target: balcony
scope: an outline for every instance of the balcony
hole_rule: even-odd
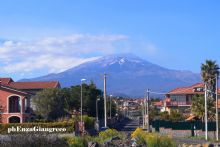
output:
[[[171,102],[166,102],[166,106],[191,106],[192,103],[187,101],[181,101],[183,102],[179,101],[169,101]]]

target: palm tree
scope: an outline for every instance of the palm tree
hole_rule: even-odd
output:
[[[215,92],[216,78],[215,80],[216,76],[216,73],[218,78],[219,74],[219,67],[217,63],[215,62],[217,61],[210,60],[206,60],[204,64],[201,65],[201,75],[204,82],[206,83],[207,87],[208,90],[212,91],[212,93],[208,92],[207,94],[208,98],[210,98],[214,96],[214,94],[213,93]]]
[[[214,112],[211,110],[214,109],[214,102],[216,100],[214,100],[216,85],[216,74],[218,78],[219,74],[219,67],[217,63],[215,62],[217,61],[207,60],[206,60],[204,64],[201,65],[201,75],[203,80],[206,85],[208,91],[212,91],[211,92],[207,92],[207,107],[209,103],[210,104],[213,105],[213,107],[212,108],[208,108],[208,114],[212,116],[212,112],[214,116]]]

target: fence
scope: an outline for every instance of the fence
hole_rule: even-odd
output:
[[[162,134],[167,134],[182,137],[191,136],[195,136],[201,135],[199,136],[204,136],[205,127],[205,123],[201,121],[182,122],[176,122],[161,120],[153,120],[155,121],[151,121],[150,124],[155,130],[156,131],[161,133]],[[216,125],[215,122],[208,122],[208,130],[210,135],[208,136],[212,137],[213,136],[216,129]]]

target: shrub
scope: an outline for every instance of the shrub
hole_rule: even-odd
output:
[[[68,137],[64,139],[66,140],[66,141],[70,147],[83,147],[87,146],[87,142],[85,138],[81,137]]]
[[[113,137],[117,137],[115,136],[121,137],[121,135],[117,130],[113,129],[108,129],[99,133],[99,137],[103,140],[111,139]]]
[[[147,146],[152,147],[174,147],[176,146],[174,142],[173,143],[172,139],[166,136],[161,136],[157,134],[151,133],[150,133],[146,135],[145,138],[145,139]]]
[[[146,134],[142,129],[138,127],[131,135],[132,138],[136,138],[137,142],[137,144],[142,145],[146,145],[146,139],[145,141],[146,135]]]
[[[95,143],[102,144],[104,141],[98,136],[85,136],[85,138],[87,141],[88,142],[92,141],[93,142],[97,142]]]
[[[139,145],[145,145],[149,147],[174,147],[176,146],[173,140],[169,137],[165,136],[161,136],[155,133],[148,133],[144,132],[141,128],[137,128],[131,135],[132,138],[136,138],[138,146]]]
[[[85,123],[85,128],[88,129],[94,128],[94,124],[95,120],[93,117],[90,117],[86,115],[83,116],[83,120]]]

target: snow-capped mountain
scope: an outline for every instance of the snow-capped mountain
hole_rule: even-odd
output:
[[[108,94],[121,95],[125,95],[133,97],[140,97],[144,95],[144,91],[149,88],[153,91],[163,92],[167,92],[170,90],[179,86],[187,86],[195,83],[200,81],[200,75],[189,71],[181,71],[168,69],[155,64],[151,63],[136,56],[132,54],[116,54],[114,55],[110,55],[98,58],[96,60],[84,63],[78,66],[57,74],[52,74],[41,77],[30,79],[27,81],[50,80],[57,80],[61,83],[62,87],[68,87],[74,85],[80,84],[80,79],[85,78],[89,81],[91,80],[95,82],[99,88],[103,89],[103,80],[102,76],[105,72],[108,76],[107,81],[107,90]]]

